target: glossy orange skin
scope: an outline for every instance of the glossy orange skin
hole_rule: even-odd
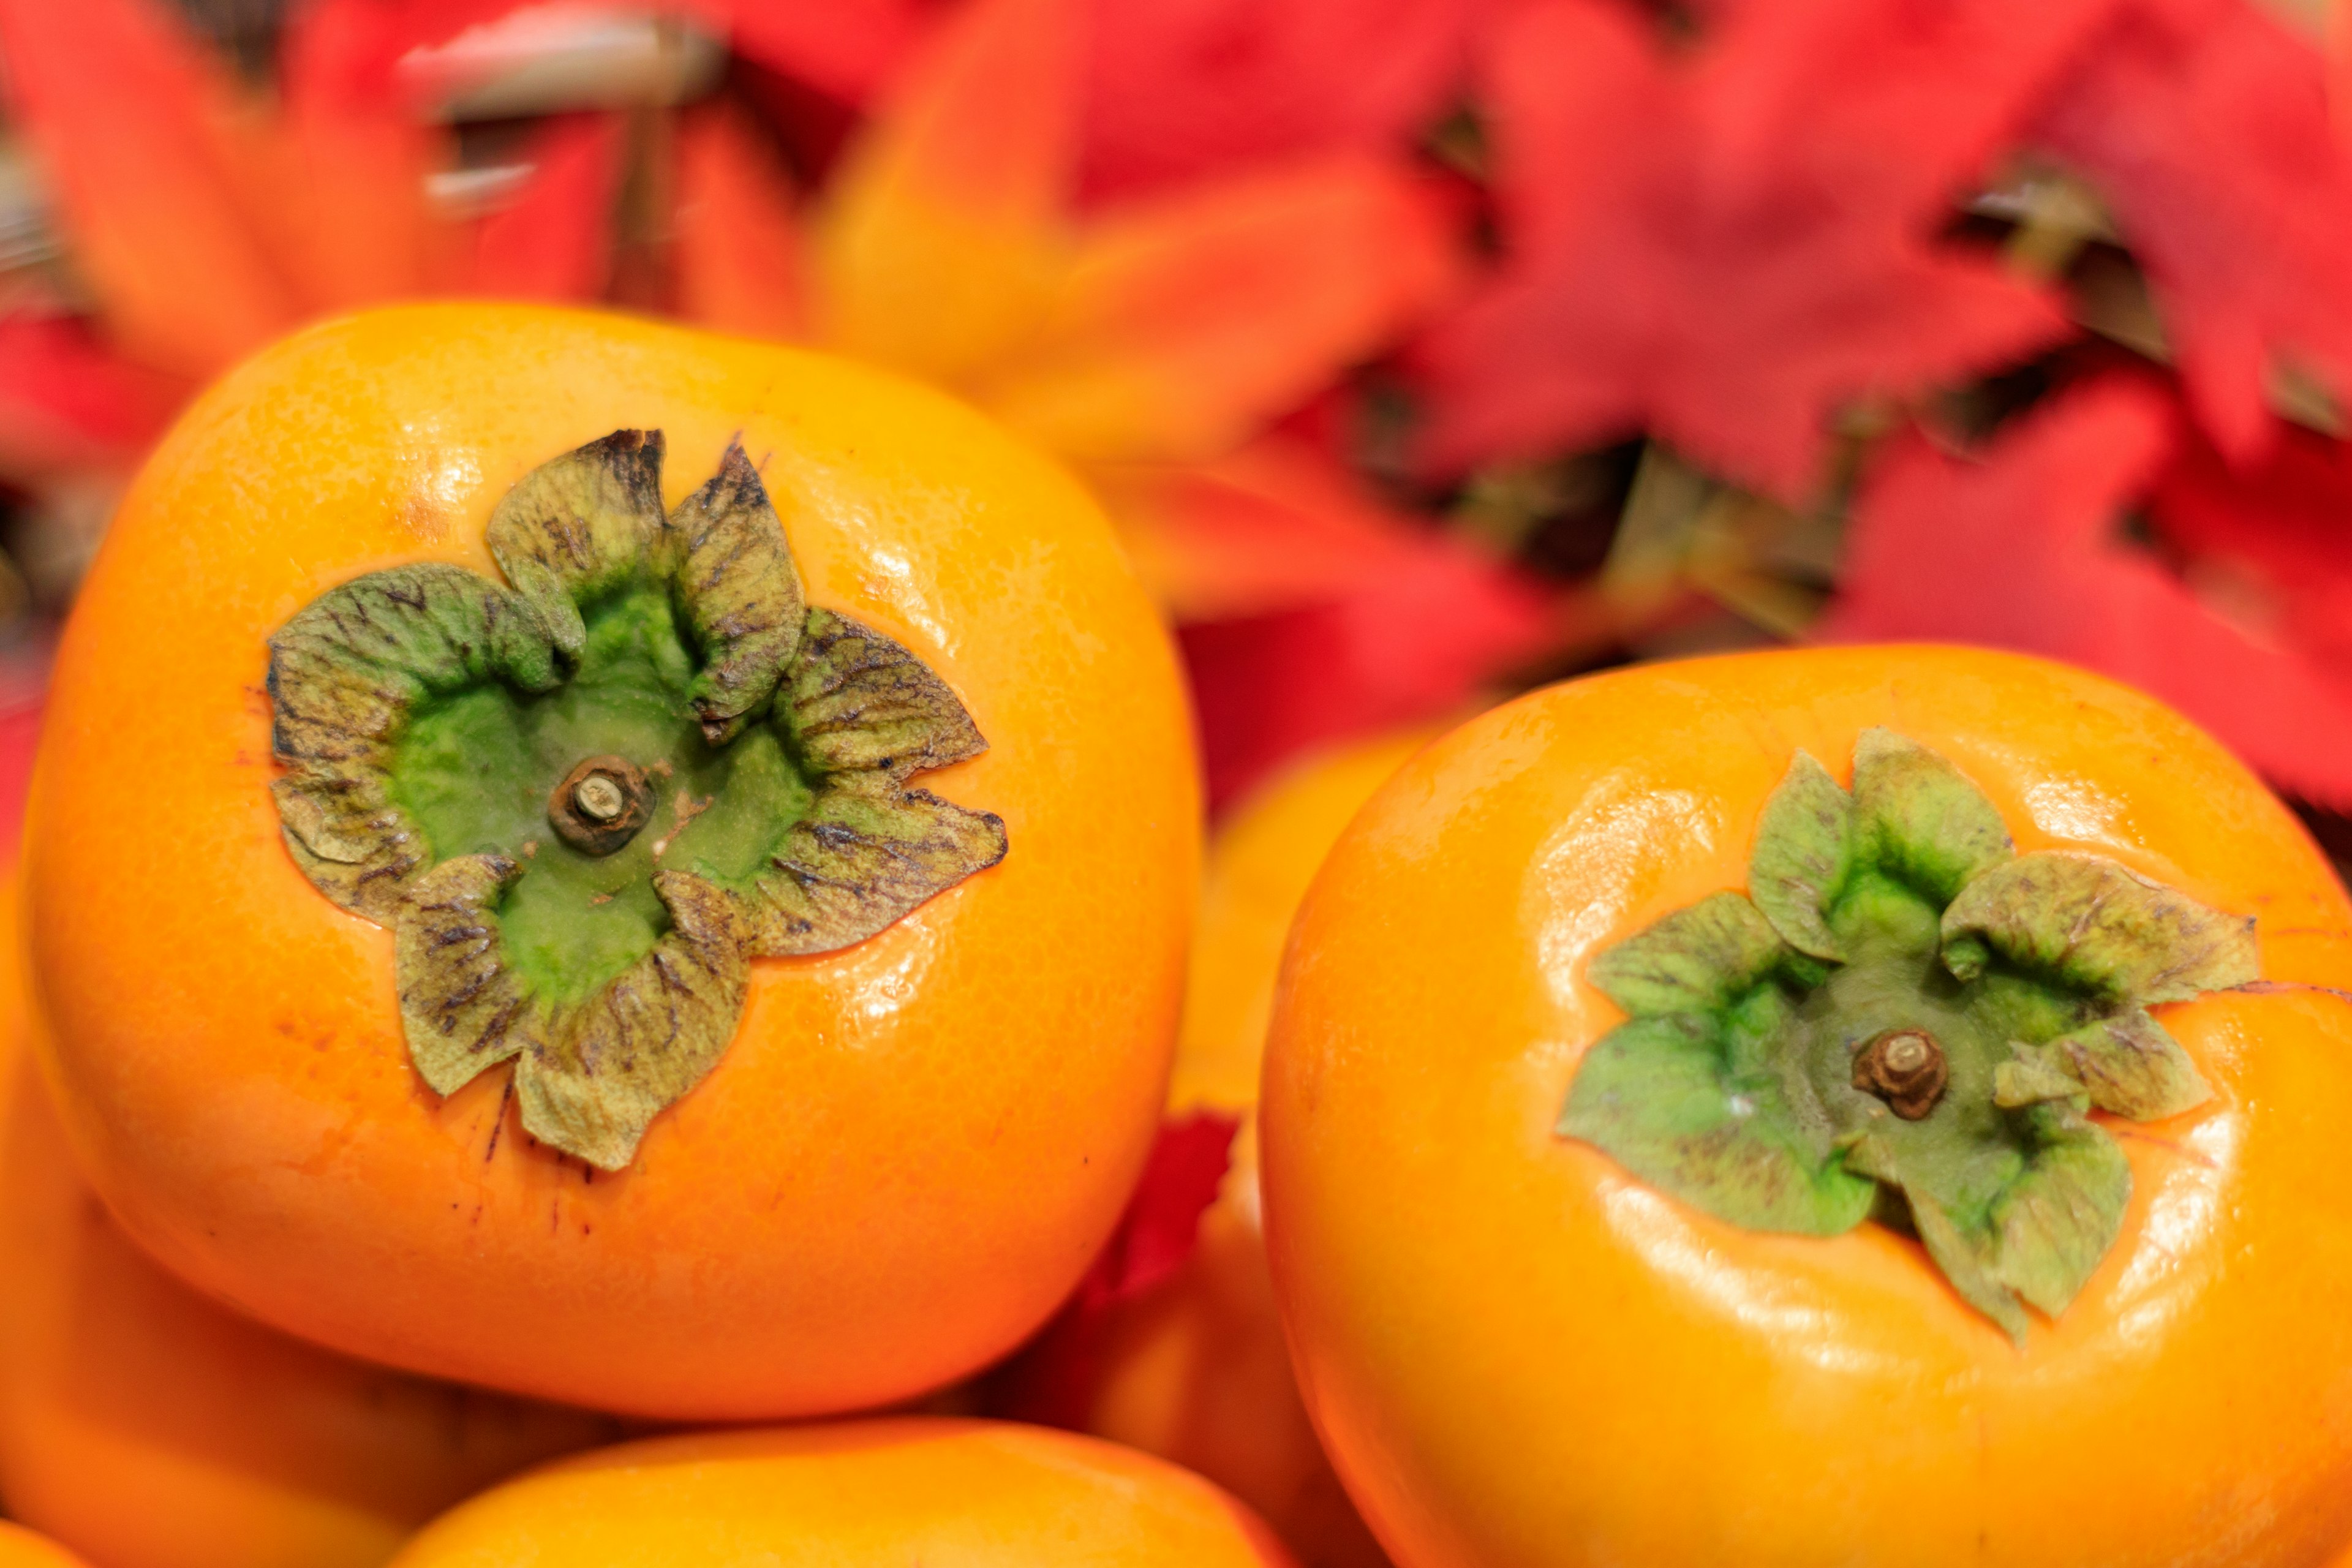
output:
[[[2312,987],[2352,985],[2352,906],[2294,818],[2210,738],[2148,698],[2068,668],[1990,652],[1905,647],[1746,655],[1632,669],[1541,690],[1465,725],[1408,763],[1357,819],[1324,867],[1294,926],[1269,1046],[1261,1114],[1270,1255],[1308,1405],[1349,1491],[1404,1568],[1687,1564],[2278,1565],[2318,1563],[2352,1531],[2352,1189],[2343,1175],[2352,1113],[2352,1001]],[[2021,1348],[1958,1300],[1913,1243],[1874,1225],[1827,1240],[1748,1233],[1642,1185],[1599,1152],[1551,1133],[1580,1055],[1622,1016],[1583,977],[1592,954],[1714,890],[1742,888],[1759,809],[1801,746],[1846,777],[1853,740],[1881,723],[1948,755],[2002,810],[2021,850],[2071,846],[2107,855],[2217,906],[2257,915],[2265,993],[2214,994],[2159,1010],[2216,1089],[2217,1100],[2164,1123],[2109,1122],[2129,1157],[2135,1186],[2119,1240],[2056,1321],[2035,1320]]]
[[[528,1464],[621,1436],[619,1422],[370,1367],[281,1335],[225,1310],[167,1274],[124,1238],[74,1170],[24,1043],[27,1026],[20,964],[0,963],[0,1507],[110,1568],[375,1568],[414,1531],[449,1505]],[[17,926],[13,884],[0,913],[11,953]],[[17,1562],[0,1544],[0,1568]]]
[[[755,1562],[768,1568],[1030,1568],[1047,1563],[1117,1563],[1121,1568],[1288,1568],[1291,1560],[1249,1510],[1199,1478],[1141,1454],[1075,1435],[1009,1424],[933,1419],[903,1419],[655,1439],[576,1458],[506,1484],[453,1511],[413,1541],[394,1568],[730,1568]]]
[[[0,1568],[88,1568],[81,1560],[64,1549],[29,1531],[0,1521]]]
[[[1318,1441],[1298,1394],[1277,1314],[1260,1225],[1254,1116],[1265,1031],[1285,933],[1329,846],[1381,782],[1433,735],[1418,730],[1381,734],[1307,757],[1233,808],[1210,845],[1188,973],[1184,1019],[1168,1098],[1171,1120],[1207,1110],[1242,1121],[1219,1197],[1202,1216],[1195,1251],[1174,1277],[1139,1299],[1113,1305],[1102,1325],[1098,1378],[1087,1395],[1085,1429],[1181,1464],[1227,1488],[1262,1514],[1310,1568],[1366,1568],[1387,1561],[1344,1493]]]
[[[1170,642],[1097,508],[1068,476],[944,395],[824,356],[605,315],[459,304],[382,310],[309,330],[229,374],[180,420],[130,491],[63,637],[30,805],[26,853],[33,983],[56,1047],[45,1058],[81,1162],[128,1231],[176,1272],[271,1323],[346,1352],[424,1372],[594,1406],[678,1417],[774,1417],[887,1403],[949,1382],[1005,1352],[1055,1306],[1111,1228],[1152,1135],[1172,1043],[1198,854],[1198,801],[1188,719]],[[530,467],[623,425],[665,429],[668,504],[704,480],[736,432],[763,468],[814,603],[869,622],[910,647],[959,692],[992,747],[924,784],[1006,821],[1008,858],[850,950],[756,965],[741,1025],[714,1072],[654,1125],[630,1171],[608,1177],[531,1145],[502,1108],[503,1069],[438,1101],[408,1063],[394,1005],[391,933],[330,904],[285,853],[272,802],[265,638],[312,596],[368,570],[425,559],[494,571],[481,541],[489,508]]]

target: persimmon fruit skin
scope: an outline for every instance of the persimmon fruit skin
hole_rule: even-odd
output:
[[[25,1528],[0,1520],[0,1568],[89,1568],[83,1561],[65,1549]]]
[[[1198,856],[1198,797],[1188,717],[1168,637],[1093,502],[1066,474],[942,395],[822,355],[616,317],[518,306],[437,305],[379,310],[307,330],[233,372],[186,412],[132,484],[64,634],[29,809],[26,859],[34,994],[54,1043],[45,1064],[81,1163],[129,1233],[177,1273],[257,1318],[347,1352],[429,1373],[603,1408],[683,1418],[782,1417],[878,1405],[943,1384],[1002,1354],[1053,1310],[1109,1231],[1150,1142],[1172,1041]],[[630,1169],[609,1176],[530,1143],[505,1102],[501,1068],[438,1100],[408,1062],[395,1001],[391,932],[334,907],[294,866],[274,810],[266,638],[323,590],[373,569],[432,559],[496,575],[482,538],[492,504],[533,466],[625,426],[666,432],[665,505],[701,484],[739,432],[774,500],[813,603],[898,638],[961,695],[992,749],[918,782],[943,797],[1003,817],[1007,858],[845,951],[756,964],[740,1025],[715,1071],[656,1121]]]
[[[352,1361],[239,1318],[166,1273],[124,1237],[75,1172],[29,1056],[14,879],[0,901],[0,1508],[110,1568],[377,1568],[406,1536],[448,1506],[517,1469],[563,1452],[616,1440],[622,1426],[610,1418],[446,1384]],[[0,1547],[0,1566],[18,1562]]]
[[[2294,818],[2213,741],[2147,697],[2065,666],[1941,647],[1748,654],[1635,668],[1540,690],[1464,726],[1406,764],[1343,835],[1300,909],[1276,1004],[1260,1114],[1270,1257],[1307,1405],[1352,1496],[1404,1567],[1894,1562],[1937,1565],[2314,1564],[2352,1532],[2352,1214],[2341,1177],[2352,1081],[2352,906]],[[1947,756],[2000,807],[2020,850],[2074,847],[2106,856],[2217,908],[2257,916],[2263,984],[2158,1009],[2217,1092],[2210,1103],[2161,1123],[2105,1121],[2129,1157],[2134,1189],[2120,1237],[2073,1303],[2017,1343],[1960,1300],[1910,1240],[1874,1224],[1827,1239],[1749,1233],[1669,1198],[1553,1129],[1580,1055],[1622,1016],[1583,977],[1591,956],[1708,893],[1744,888],[1758,813],[1801,746],[1838,771],[1866,726],[1884,725]]]
[[[1285,934],[1317,868],[1357,809],[1433,731],[1414,730],[1381,733],[1307,755],[1234,805],[1210,843],[1188,973],[1185,1013],[1168,1097],[1171,1121],[1208,1110],[1240,1121],[1218,1197],[1201,1216],[1193,1252],[1173,1277],[1139,1297],[1108,1304],[1100,1319],[1064,1331],[1091,1335],[1071,1358],[1091,1373],[1076,1386],[1076,1420],[1085,1430],[1185,1466],[1232,1491],[1265,1519],[1308,1568],[1381,1568],[1387,1562],[1333,1473],[1301,1404],[1268,1275],[1258,1204],[1255,1111],[1265,1032]],[[1049,1337],[1040,1351],[1047,1359],[1065,1347]]]
[[[780,1568],[1025,1568],[1046,1563],[1117,1563],[1123,1568],[1292,1568],[1292,1562],[1262,1522],[1207,1481],[1160,1460],[1085,1436],[1011,1424],[929,1417],[663,1437],[577,1457],[513,1480],[458,1508],[425,1531],[395,1559],[393,1568],[490,1568],[528,1562],[539,1568],[725,1568],[752,1561]]]

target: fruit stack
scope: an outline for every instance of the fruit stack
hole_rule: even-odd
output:
[[[2328,1563],[2352,1536],[2352,1220],[2336,1142],[2352,1116],[2352,905],[2290,815],[2217,744],[2146,697],[2054,664],[1953,648],[1855,648],[1737,656],[1605,674],[1310,763],[1233,814],[1203,875],[1184,692],[1163,629],[1084,489],[957,403],[866,368],[629,320],[520,307],[432,306],[356,316],[300,333],[226,378],[186,414],[131,490],[60,648],[0,964],[0,1563],[126,1568],[810,1563],[1248,1565]]]

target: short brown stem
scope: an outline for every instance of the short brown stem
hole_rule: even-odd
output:
[[[1883,1100],[1896,1116],[1907,1121],[1918,1121],[1927,1116],[1943,1095],[1948,1073],[1943,1052],[1932,1037],[1918,1029],[1889,1030],[1874,1037],[1855,1056],[1852,1081],[1855,1088]]]
[[[549,822],[566,843],[588,855],[608,855],[626,845],[649,819],[652,795],[643,772],[625,757],[599,754],[578,763],[552,791],[548,805]]]

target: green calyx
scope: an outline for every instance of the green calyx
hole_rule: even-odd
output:
[[[2196,1067],[2147,1008],[2257,978],[2253,921],[2213,910],[2096,855],[2014,851],[1998,811],[1948,760],[1888,731],[1873,728],[1857,740],[1851,791],[1801,751],[1762,812],[1746,893],[1713,894],[1596,956],[1588,977],[1630,1016],[1591,1047],[1575,1075],[1557,1131],[1603,1150],[1638,1177],[1720,1217],[1753,1229],[1829,1237],[1875,1216],[1909,1226],[1963,1299],[2021,1339],[2027,1305],[2053,1316],[2071,1300],[2116,1238],[2130,1188],[2123,1152],[2091,1111],[2149,1121],[2179,1113],[2210,1098]]]
[[[661,433],[624,430],[544,464],[515,486],[494,510],[486,540],[508,583],[439,563],[391,568],[335,587],[299,611],[270,641],[277,801],[287,847],[310,881],[341,906],[393,929],[403,1028],[418,1073],[442,1095],[509,1059],[524,1128],[542,1142],[608,1171],[626,1167],[651,1120],[705,1077],[734,1035],[752,958],[824,953],[861,941],[1006,854],[1003,823],[908,786],[909,776],[978,754],[986,744],[957,697],[908,649],[843,616],[807,605],[782,528],[747,456],[731,445],[716,476],[670,513],[660,506]]]

